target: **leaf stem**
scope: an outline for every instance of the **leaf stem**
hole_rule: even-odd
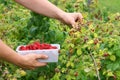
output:
[[[97,68],[96,60],[95,59],[93,55],[92,54],[91,52],[90,54],[89,54],[92,59],[94,63],[94,65],[96,72],[98,79],[98,80],[102,80],[100,79],[99,70]]]

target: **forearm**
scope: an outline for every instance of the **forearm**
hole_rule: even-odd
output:
[[[20,55],[19,55],[13,50],[2,42],[2,40],[0,40],[0,59],[10,62],[14,64],[17,64],[20,60]]]
[[[16,2],[20,4],[33,11],[46,16],[61,20],[63,17],[65,12],[58,8],[47,0],[15,0]]]

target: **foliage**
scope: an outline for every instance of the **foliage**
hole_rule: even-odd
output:
[[[1,61],[0,68],[0,80],[54,80],[106,80],[119,80],[120,78],[120,64],[119,60],[120,54],[119,56],[120,46],[120,27],[119,29],[120,21],[120,14],[118,13],[115,14],[109,13],[104,9],[99,8],[97,0],[92,0],[92,3],[88,5],[88,4],[87,0],[60,0],[62,1],[50,0],[62,9],[67,12],[82,12],[82,13],[84,17],[83,23],[78,22],[76,23],[79,27],[78,29],[74,29],[74,28],[71,29],[67,26],[57,21],[30,11],[11,1],[5,0],[1,0],[0,3],[1,3],[0,8],[0,38],[13,49],[16,49],[17,46],[21,44],[27,44],[32,42],[38,40],[41,42],[53,43],[57,43],[61,44],[61,52],[59,56],[59,62],[57,63],[50,63],[45,67],[38,68],[34,70],[23,70],[9,63]]]
[[[42,15],[36,14],[38,13],[31,12],[32,17],[30,19],[26,28],[28,28],[25,30],[28,30],[28,34],[26,34],[26,35],[28,39],[28,40],[39,39],[41,43],[42,42],[55,43],[55,42],[60,43],[64,40],[65,33],[64,32],[59,30],[60,26],[59,28],[59,25],[57,25],[53,24],[57,21],[51,20],[49,20],[51,19]]]
[[[119,0],[109,0],[111,1],[107,0],[99,0],[99,2],[101,9],[107,8],[106,9],[106,10],[113,13],[120,12],[120,6],[119,8],[120,2]],[[107,4],[108,3],[110,4]],[[112,5],[112,6],[111,7],[111,5]]]
[[[119,79],[119,76],[115,76],[119,74],[119,69],[120,71],[119,64],[120,66],[119,59],[120,43],[120,34],[118,30],[114,28],[116,27],[115,24],[110,21],[106,23],[99,21],[86,21],[86,19],[82,25],[79,25],[80,29],[71,29],[69,32],[69,36],[67,36],[64,43],[63,44],[63,48],[61,51],[61,55],[59,58],[59,64],[57,68],[60,71],[55,73],[58,74],[58,72],[60,76],[59,77],[60,80],[64,79],[71,80],[73,79],[78,80],[87,80],[89,79],[96,80],[98,76],[101,77],[101,80],[108,80],[111,78],[113,78],[115,80],[116,78]],[[95,71],[99,70],[98,71],[98,72]],[[56,80],[56,78],[53,79]],[[100,80],[99,78],[98,80]]]

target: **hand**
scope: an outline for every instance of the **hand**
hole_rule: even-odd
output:
[[[82,22],[83,17],[81,13],[64,13],[64,14],[61,21],[64,23],[65,23],[72,26],[74,28],[78,28],[76,25],[76,21],[78,21]]]
[[[22,68],[25,69],[32,69],[32,70],[38,67],[46,66],[48,64],[43,62],[38,62],[38,59],[47,59],[48,57],[48,56],[41,54],[28,54],[26,55],[19,55],[21,56],[21,60],[17,65]]]

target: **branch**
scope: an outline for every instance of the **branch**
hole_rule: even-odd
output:
[[[97,68],[96,60],[94,58],[91,52],[90,54],[89,54],[92,59],[94,63],[94,65],[96,72],[98,79],[98,80],[102,80],[100,79],[99,70]]]

